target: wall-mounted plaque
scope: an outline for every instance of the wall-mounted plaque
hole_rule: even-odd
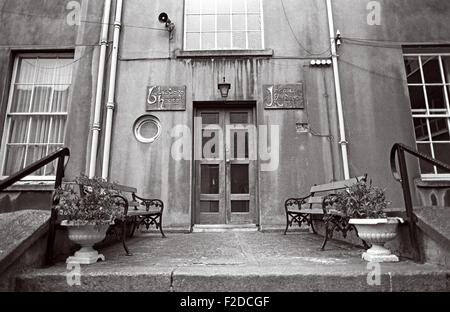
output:
[[[146,111],[165,110],[186,110],[186,86],[177,87],[169,86],[150,86],[147,88],[146,105]]]
[[[297,84],[291,84],[269,85],[263,85],[264,98],[263,100],[265,109],[304,109],[304,102],[303,83],[299,83]]]

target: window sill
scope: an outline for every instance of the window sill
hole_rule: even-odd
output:
[[[20,181],[9,187],[4,191],[13,191],[11,192],[20,191],[53,191],[54,189],[55,182],[53,181]]]
[[[450,188],[450,179],[430,179],[418,178],[414,180],[416,187],[421,188]]]
[[[257,50],[201,50],[191,51],[181,50],[177,49],[175,53],[176,58],[201,58],[224,57],[273,57],[273,49]]]

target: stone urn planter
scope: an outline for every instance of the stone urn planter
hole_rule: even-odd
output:
[[[123,217],[123,200],[117,190],[117,184],[108,182],[102,178],[98,177],[94,177],[90,178],[82,174],[72,182],[64,183],[55,190],[53,197],[56,203],[55,208],[62,221],[60,225],[68,227],[69,239],[82,246],[80,250],[66,260],[67,263],[90,264],[97,262],[99,259],[104,261],[105,257],[93,249],[93,245],[105,239],[108,228],[118,218]]]
[[[102,241],[106,237],[106,233],[110,224],[108,223],[97,225],[92,223],[71,221],[64,220],[60,225],[68,227],[68,236],[70,240],[77,244],[81,245],[81,248],[74,255],[67,258],[66,263],[87,264],[95,263],[99,260],[105,261],[104,255],[98,253],[98,251],[93,248],[93,245]]]
[[[370,262],[397,262],[400,260],[396,255],[392,254],[390,250],[384,247],[384,244],[389,241],[394,239],[397,235],[398,224],[403,223],[403,219],[399,218],[390,218],[368,219],[358,219],[354,218],[349,220],[349,223],[354,225],[358,232],[358,236],[362,239],[372,244],[372,247],[362,254],[363,259]]]

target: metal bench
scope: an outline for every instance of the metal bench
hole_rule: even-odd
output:
[[[285,236],[290,226],[296,223],[300,226],[304,223],[311,227],[314,234],[317,234],[313,221],[315,219],[322,219],[325,226],[325,234],[321,249],[323,251],[328,239],[332,239],[334,231],[341,231],[345,239],[348,232],[354,230],[357,235],[357,229],[352,225],[348,223],[349,218],[338,211],[332,209],[332,203],[333,195],[338,191],[343,190],[358,182],[367,180],[367,173],[366,175],[346,180],[337,181],[325,184],[317,185],[312,186],[308,196],[296,198],[288,198],[285,202],[286,221]],[[368,247],[366,242],[362,240],[364,247]]]
[[[133,187],[122,185],[114,184],[113,189],[119,191],[119,193],[116,197],[120,198],[124,206],[123,219],[121,220],[116,220],[117,224],[110,227],[107,233],[115,232],[116,236],[119,236],[117,230],[121,223],[122,230],[120,236],[127,256],[132,256],[126,244],[127,228],[127,223],[132,223],[131,233],[129,235],[130,239],[134,234],[135,230],[139,228],[143,223],[148,230],[150,226],[153,225],[159,230],[164,238],[166,237],[163,231],[162,222],[162,216],[164,208],[164,204],[162,200],[158,199],[147,199],[136,195],[137,189]],[[83,194],[88,191],[89,184],[79,184],[80,194]]]

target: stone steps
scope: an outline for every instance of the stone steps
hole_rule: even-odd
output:
[[[432,265],[418,265],[410,263],[404,264],[382,264],[378,282],[369,273],[375,271],[363,270],[359,267],[328,265],[327,270],[323,265],[319,265],[319,269],[311,270],[311,266],[306,267],[296,266],[203,265],[172,267],[153,266],[143,267],[109,267],[105,266],[101,269],[94,269],[86,267],[81,267],[80,285],[73,285],[75,269],[68,270],[64,265],[47,269],[41,269],[19,275],[16,281],[16,291],[36,291],[43,292],[66,291],[85,291],[104,292],[108,291],[185,292],[208,292],[212,291],[237,292],[275,292],[282,291],[287,292],[308,291],[358,291],[391,292],[418,291],[423,292],[432,291],[445,292],[450,291],[449,284],[449,272]]]
[[[16,277],[16,291],[156,291],[193,292],[229,291],[233,292],[260,291],[274,292],[283,291],[450,291],[449,284],[450,268],[431,264],[419,264],[403,258],[400,262],[394,263],[369,264],[361,259],[363,248],[333,240],[329,241],[324,252],[320,250],[322,236],[302,232],[278,233],[244,232],[169,234],[163,239],[160,234],[142,234],[128,241],[128,246],[133,256],[126,256],[120,243],[99,250],[106,256],[106,261],[79,267],[69,267],[63,262],[51,267],[32,270]],[[70,286],[75,279],[78,272],[80,285]]]

